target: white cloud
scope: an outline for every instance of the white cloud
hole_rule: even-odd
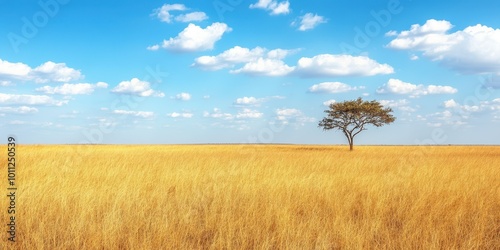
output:
[[[421,85],[417,85],[405,82],[398,79],[391,79],[386,83],[382,87],[378,88],[376,92],[380,94],[388,93],[395,94],[401,94],[408,95],[413,98],[424,95],[435,94],[453,94],[458,92],[458,90],[450,86],[446,86],[428,85],[427,86]]]
[[[447,67],[462,73],[468,74],[487,73],[500,73],[500,39],[500,29],[496,29],[479,24],[457,31],[453,33],[449,33],[453,26],[449,21],[429,19],[424,25],[415,24],[408,30],[397,33],[397,37],[388,44],[388,47],[401,50],[410,50],[422,52],[424,56],[434,61],[438,61]]]
[[[331,104],[336,103],[336,100],[332,99],[330,100],[328,100],[324,102],[323,103],[324,106],[329,107]]]
[[[203,115],[205,117],[216,118],[226,120],[230,120],[234,119],[234,116],[232,114],[228,113],[224,113],[219,109],[214,107],[213,112],[209,112],[205,111]]]
[[[238,46],[232,48],[227,50],[216,56],[203,56],[196,58],[192,66],[200,68],[204,70],[218,70],[226,68],[234,68],[237,64],[246,63],[242,69],[232,71],[232,73],[237,73],[260,74],[264,75],[281,74],[278,70],[289,70],[294,68],[288,67],[281,61],[285,57],[298,51],[297,49],[292,50],[280,49],[280,48],[268,51],[266,48],[256,47],[252,49],[245,48]],[[258,69],[265,63],[272,64],[279,68],[272,70]]]
[[[239,105],[243,105],[256,106],[260,105],[263,101],[264,100],[253,97],[243,97],[241,98],[237,98],[235,102],[235,104]]]
[[[138,117],[145,118],[150,118],[154,117],[154,113],[153,112],[145,111],[139,111],[121,110],[113,110],[113,114],[126,115]]]
[[[21,63],[13,63],[6,61],[0,59],[0,77],[10,79],[26,79],[32,70],[28,65]]]
[[[236,118],[242,119],[251,118],[261,118],[263,115],[264,114],[256,110],[252,110],[250,109],[244,108],[236,114]]]
[[[443,104],[444,107],[447,108],[453,108],[458,106],[458,103],[456,102],[452,99],[445,101]]]
[[[451,109],[459,111],[463,113],[466,112],[478,112],[488,110],[492,111],[496,111],[500,110],[500,98],[498,98],[491,101],[483,101],[475,103],[474,104],[476,105],[462,105],[457,102],[453,99],[448,100],[444,102],[443,101],[443,106],[447,109]]]
[[[0,93],[0,104],[4,104],[27,105],[40,105],[57,106],[61,106],[68,103],[68,100],[56,100],[49,96],[45,95],[26,95],[6,94]]]
[[[163,6],[155,10],[154,13],[160,20],[164,22],[171,23],[172,21],[173,15],[169,13],[171,12],[169,11],[183,11],[187,9],[184,4],[164,4]]]
[[[283,59],[289,55],[296,53],[297,52],[301,50],[299,49],[291,49],[293,50],[282,49],[278,48],[270,51],[267,53],[267,58],[272,59],[282,60]]]
[[[426,125],[433,127],[440,127],[446,125],[457,126],[461,126],[467,124],[467,122],[470,118],[470,113],[453,112],[449,110],[445,110],[442,112],[437,112],[430,114],[426,115],[426,117],[420,120],[424,121],[428,121]]]
[[[151,89],[150,84],[150,83],[146,81],[142,81],[137,78],[134,78],[129,81],[123,81],[119,83],[119,85],[112,89],[111,92],[121,94],[126,94],[139,96],[146,97],[154,96],[157,97],[162,97],[166,96],[162,92]]]
[[[56,63],[49,61],[35,68],[32,73],[35,79],[35,82],[39,83],[54,82],[68,82],[82,78],[80,71],[67,67],[65,63]]]
[[[187,22],[202,21],[208,19],[208,16],[203,12],[190,12],[192,13],[182,14],[175,17],[175,20],[181,22]]]
[[[147,49],[148,50],[154,51],[159,50],[160,46],[161,45],[155,44],[157,45],[148,46]]]
[[[180,22],[187,22],[202,21],[208,19],[208,16],[203,12],[192,12],[175,16],[171,12],[175,11],[176,12],[186,11],[190,9],[185,6],[186,5],[180,4],[165,4],[159,8],[154,10],[153,14],[159,19],[164,22],[170,23],[174,20]]]
[[[302,111],[295,109],[286,108],[284,109],[278,109],[274,112],[276,112],[276,119],[284,124],[294,124],[297,126],[302,126],[306,123],[314,122],[315,120],[314,118],[308,117],[302,113]]]
[[[59,82],[68,82],[72,81],[77,80],[83,77],[79,71],[72,68],[67,67],[65,63],[55,63],[51,61],[46,62],[42,64],[35,68],[31,68],[31,67],[23,63],[13,63],[6,61],[0,59],[0,80],[3,81],[19,80],[22,81],[33,81],[36,83]]]
[[[39,109],[35,108],[26,106],[21,106],[19,107],[0,107],[0,113],[9,113],[24,114],[37,113]]]
[[[170,113],[166,115],[172,118],[192,118],[193,116],[193,114],[188,112],[179,113],[175,112],[172,113]]]
[[[360,89],[364,89],[364,87],[351,87],[351,86],[344,83],[338,82],[324,82],[322,83],[316,84],[312,86],[309,88],[309,92],[316,93],[339,93],[357,90]]]
[[[471,105],[465,104],[461,104],[453,99],[448,100],[443,102],[444,111],[431,114],[427,115],[427,119],[433,122],[438,122],[444,125],[448,125],[459,126],[466,124],[475,117],[479,116],[490,115],[494,119],[500,115],[500,98],[489,101],[479,101],[471,103]]]
[[[269,97],[260,98],[252,97],[245,97],[237,98],[235,102],[234,103],[235,106],[259,106],[263,103],[269,101],[273,99],[283,99],[286,97],[280,96],[271,96]]]
[[[276,115],[277,115],[279,120],[283,120],[287,118],[286,117],[294,116],[298,116],[303,114],[302,113],[300,110],[296,109],[277,109],[276,111]]]
[[[326,54],[321,54],[311,58],[305,57],[300,58],[295,70],[298,75],[305,77],[323,77],[346,76],[370,76],[382,74],[390,74],[394,73],[394,69],[387,64],[381,64],[365,56],[338,55]]]
[[[275,59],[268,59],[260,58],[255,61],[250,62],[245,64],[242,68],[235,70],[231,70],[230,73],[237,74],[241,73],[254,76],[283,76],[287,75],[294,70],[294,67],[291,67],[285,64],[283,61]]]
[[[216,56],[203,56],[196,58],[192,66],[198,67],[207,70],[216,70],[233,67],[236,63],[244,63],[254,61],[263,56],[265,49],[258,47],[251,49],[245,48],[238,46],[233,47]]]
[[[107,88],[108,84],[103,82],[99,82],[95,84],[85,83],[69,84],[67,83],[60,86],[55,87],[49,86],[44,86],[36,89],[36,91],[42,92],[46,94],[50,94],[73,95],[82,95],[86,94],[87,95],[92,93],[98,88]]]
[[[258,2],[249,6],[251,8],[257,8],[266,10],[270,11],[270,14],[273,15],[288,14],[290,11],[290,5],[289,1],[283,1],[279,2],[274,0],[258,0]]]
[[[11,81],[2,80],[1,82],[0,80],[0,86],[9,86],[13,85]]]
[[[300,21],[299,20],[300,25],[298,29],[298,30],[303,31],[313,29],[320,24],[325,23],[327,22],[326,18],[322,16],[320,16],[316,14],[311,13],[307,13],[303,16],[299,17]],[[297,22],[293,22],[292,25],[297,25]]]
[[[216,56],[203,56],[196,58],[194,63],[191,66],[200,68],[204,70],[218,70],[226,68],[233,68],[238,64],[245,63],[243,67],[229,71],[234,74],[242,73],[255,76],[284,76],[292,74],[304,77],[319,77],[350,76],[369,76],[381,74],[390,74],[394,73],[394,69],[390,66],[386,64],[381,64],[365,56],[336,55],[326,54],[317,55],[311,58],[303,57],[298,61],[297,66],[289,66],[282,60],[287,56],[301,50],[297,49],[288,50],[284,49],[276,49],[268,51],[264,48],[258,47],[251,49],[236,46]]]
[[[417,110],[414,108],[409,106],[409,101],[405,99],[401,99],[399,100],[381,100],[379,101],[383,106],[392,108],[400,110],[406,112],[414,112]]]
[[[182,31],[175,38],[171,38],[168,40],[164,40],[161,47],[171,51],[180,52],[189,52],[209,50],[214,48],[215,43],[221,39],[224,33],[232,31],[233,30],[224,23],[215,22],[211,25],[204,28],[191,23]],[[157,49],[156,45],[147,47],[151,50]]]
[[[191,99],[191,94],[183,92],[184,93],[180,93],[175,96],[175,99],[185,101],[187,101]]]
[[[393,30],[390,31],[385,34],[386,38],[387,37],[397,36],[398,34],[398,32]]]

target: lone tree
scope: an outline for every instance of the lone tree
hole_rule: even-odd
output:
[[[370,124],[379,127],[391,123],[395,121],[395,117],[391,114],[392,110],[391,108],[385,108],[378,102],[374,100],[372,101],[363,101],[360,97],[357,100],[340,102],[330,104],[329,109],[324,111],[328,115],[319,122],[318,126],[323,128],[323,130],[337,129],[342,131],[348,140],[351,152],[353,149],[353,138],[362,131],[367,129],[365,126]]]

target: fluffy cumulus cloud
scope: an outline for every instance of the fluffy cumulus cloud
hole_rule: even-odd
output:
[[[87,95],[92,93],[96,90],[94,89],[103,88],[107,88],[108,84],[103,82],[99,82],[95,84],[85,83],[69,84],[67,83],[60,86],[55,87],[49,86],[44,86],[36,89],[36,91],[42,92],[46,94],[50,94],[73,95]]]
[[[45,95],[26,95],[8,94],[0,93],[0,104],[7,105],[36,105],[57,106],[61,106],[68,103],[68,100],[57,100],[52,98],[52,97]]]
[[[32,81],[36,83],[61,82],[69,82],[80,79],[83,77],[79,70],[67,67],[65,63],[55,63],[51,61],[46,62],[34,68],[31,67],[23,63],[14,63],[10,62],[0,59],[0,81],[8,82],[15,81]]]
[[[154,10],[153,14],[159,19],[164,22],[170,23],[174,20],[180,22],[189,22],[202,21],[208,19],[208,16],[203,12],[194,12],[184,13],[177,15],[172,14],[172,12],[184,12],[190,9],[185,6],[186,5],[180,4],[165,4],[159,8]]]
[[[144,97],[152,97],[150,96],[158,97],[162,97],[166,96],[162,92],[153,90],[150,85],[150,83],[146,81],[142,81],[137,78],[134,78],[129,81],[123,81],[119,83],[116,87],[111,90],[111,92],[119,94],[123,94],[134,95]]]
[[[386,64],[381,64],[370,58],[363,56],[337,55],[325,54],[318,55],[311,58],[303,57],[297,62],[297,66],[289,66],[282,60],[286,57],[299,51],[299,49],[294,49],[290,50],[284,49],[276,49],[268,51],[267,49],[259,47],[251,49],[236,46],[216,56],[203,56],[196,58],[192,66],[205,70],[218,70],[226,68],[233,68],[239,64],[244,64],[242,67],[228,71],[234,74],[245,74],[253,76],[279,76],[296,75],[302,77],[324,77],[347,76],[369,76],[381,74],[390,74],[394,73],[394,69],[390,66]]]
[[[184,93],[180,93],[175,96],[175,99],[183,101],[189,101],[191,98],[191,94],[183,92]]]
[[[451,99],[446,101],[443,104],[443,106],[446,108],[454,108],[458,106],[458,104],[455,100],[454,102],[454,99]]]
[[[324,106],[328,107],[332,104],[336,103],[336,100],[332,99],[330,100],[328,100],[324,102],[323,103]]]
[[[283,1],[279,2],[274,0],[259,0],[255,3],[248,6],[252,9],[256,8],[261,9],[267,10],[269,11],[271,15],[275,15],[286,14],[290,13],[290,5],[289,1]]]
[[[442,94],[454,94],[458,92],[457,89],[450,86],[427,85],[418,85],[405,82],[398,79],[391,79],[386,83],[382,87],[378,88],[376,92],[380,94],[387,94],[385,93],[393,94],[397,94],[408,95],[413,98],[418,97],[423,95]]]
[[[169,117],[174,118],[192,118],[194,115],[192,113],[188,112],[183,112],[179,113],[177,112],[173,112],[166,115]]]
[[[131,116],[145,118],[150,118],[154,117],[154,112],[144,111],[140,111],[122,110],[113,110],[112,113],[114,114]]]
[[[338,82],[324,82],[322,83],[316,84],[312,86],[309,88],[309,92],[314,93],[339,93],[357,90],[360,89],[364,89],[364,87],[363,86],[359,87],[353,87],[344,83]]]
[[[38,111],[38,109],[33,107],[23,106],[19,106],[21,107],[0,107],[0,113],[5,113],[24,114],[28,114],[37,113]]]
[[[28,76],[33,70],[32,68],[27,65],[23,63],[13,63],[3,60],[0,59],[0,77],[10,79],[24,79],[28,78]]]
[[[313,29],[320,24],[328,22],[326,21],[328,20],[324,17],[316,14],[310,13],[306,13],[306,14],[300,17],[298,21],[291,22],[293,26],[299,25],[298,30],[303,31],[309,30]]]
[[[311,58],[305,57],[300,58],[295,70],[298,75],[305,77],[324,77],[347,76],[370,76],[382,74],[390,74],[394,73],[394,69],[389,64],[381,64],[372,59],[365,56],[338,55],[326,54],[321,54]]]
[[[33,70],[33,74],[36,82],[38,83],[55,82],[67,82],[79,79],[82,77],[80,71],[67,67],[65,63],[56,63],[49,61],[37,67]]]
[[[387,46],[391,48],[401,50],[409,50],[422,52],[424,56],[434,61],[438,61],[444,65],[452,69],[465,74],[490,73],[500,74],[500,39],[500,29],[496,29],[483,25],[479,24],[454,32],[449,31],[454,27],[449,21],[432,19],[426,21],[424,25],[415,24],[411,26],[410,30],[399,32],[392,32],[388,34],[397,36]]]
[[[260,105],[263,101],[264,100],[253,97],[243,97],[241,98],[237,98],[235,102],[235,105],[243,105],[256,106]]]
[[[230,71],[230,73],[237,74],[241,73],[254,76],[283,76],[287,75],[293,71],[294,67],[286,65],[284,61],[276,59],[264,58],[260,58],[255,61],[250,62],[245,64],[242,68]]]
[[[221,39],[224,33],[232,31],[231,29],[227,24],[223,23],[216,22],[211,25],[204,28],[191,23],[182,31],[175,37],[168,40],[164,40],[161,47],[168,50],[176,52],[189,52],[209,50],[214,48],[215,43]],[[161,45],[153,45],[148,47],[149,50],[155,50],[159,49]]]
[[[282,60],[287,56],[297,52],[298,50],[277,49],[269,50],[260,47],[256,47],[252,49],[236,46],[215,56],[203,56],[196,58],[192,66],[205,70],[218,70],[226,68],[233,68],[239,64],[244,64],[241,68],[229,71],[230,73],[237,74],[244,74],[258,76],[283,76],[289,74],[295,68],[287,65]]]
[[[297,116],[302,115],[302,112],[300,110],[296,109],[277,109],[276,112],[277,117],[279,120],[283,120],[287,118],[285,117]]]
[[[214,56],[203,56],[196,58],[192,66],[200,68],[206,70],[219,70],[225,68],[229,68],[234,67],[235,64],[244,63],[254,61],[262,57],[266,51],[264,48],[258,47],[252,49],[244,48],[239,46],[236,46],[227,50],[218,55]]]
[[[415,112],[416,110],[416,108],[411,107],[409,101],[405,99],[401,99],[399,100],[381,100],[379,101],[383,106],[392,108],[400,110],[404,112]]]
[[[276,120],[283,124],[287,125],[288,124],[293,124],[297,126],[302,126],[306,123],[314,122],[316,120],[315,119],[311,117],[307,117],[303,112],[297,109],[289,108],[286,108],[282,109],[278,109],[275,111],[276,115]]]

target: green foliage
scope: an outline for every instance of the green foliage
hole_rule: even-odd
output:
[[[318,126],[323,128],[325,130],[336,129],[341,130],[348,139],[351,150],[353,145],[353,138],[362,131],[366,130],[366,126],[370,124],[379,127],[394,122],[395,118],[392,114],[392,108],[385,108],[378,102],[374,100],[370,101],[363,101],[360,97],[356,100],[348,101],[330,104],[329,109],[324,111],[328,115],[319,122]]]

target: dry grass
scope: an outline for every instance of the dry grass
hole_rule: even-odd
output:
[[[314,249],[500,249],[500,147],[457,147],[360,146],[350,153],[346,147],[306,146],[204,146],[18,146],[18,242],[11,244],[6,241],[7,233],[2,233],[1,245],[17,249]],[[2,225],[7,219],[7,198],[0,199]],[[6,162],[6,149],[2,146],[0,162]],[[6,189],[6,182],[2,180],[2,189]]]

